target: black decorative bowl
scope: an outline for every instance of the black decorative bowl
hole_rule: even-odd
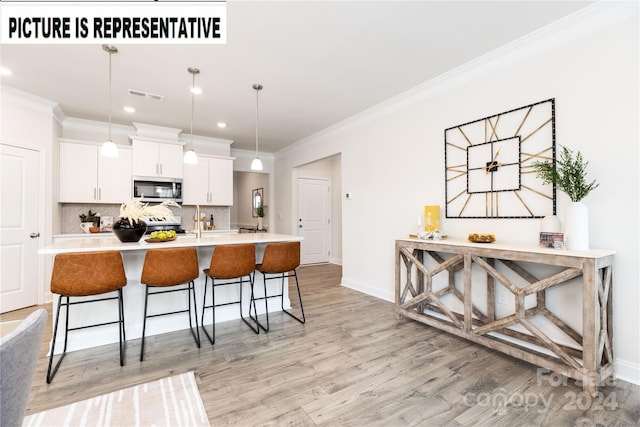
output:
[[[122,242],[138,242],[142,237],[145,233],[147,229],[147,225],[144,221],[140,220],[132,224],[126,219],[121,218],[113,224],[113,231],[117,238]]]

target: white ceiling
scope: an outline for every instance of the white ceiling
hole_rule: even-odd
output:
[[[260,151],[272,152],[334,124],[593,3],[577,1],[317,1],[228,1],[227,6],[227,45],[120,45],[113,59],[113,122],[126,125],[136,122],[179,128],[189,134],[191,117],[191,77],[186,68],[195,66],[201,70],[195,81],[205,92],[195,98],[194,134],[235,140],[231,148],[255,149],[255,93],[251,84],[258,82],[265,87],[260,93]],[[106,122],[108,117],[108,54],[98,45],[1,45],[1,65],[12,70],[13,74],[2,78],[2,83],[57,102],[67,116]],[[164,95],[163,102],[128,95],[128,88]],[[132,105],[138,110],[133,114],[124,113],[123,105]],[[228,123],[226,130],[215,127],[218,120]]]

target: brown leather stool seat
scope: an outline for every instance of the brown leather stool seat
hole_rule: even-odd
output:
[[[100,251],[96,252],[76,253],[63,253],[55,256],[50,287],[52,294],[59,294],[52,343],[47,374],[47,384],[51,382],[66,354],[68,337],[68,332],[76,330],[119,323],[120,366],[124,366],[124,355],[126,340],[124,321],[123,298],[122,288],[127,285],[127,281],[121,255],[118,251]],[[70,306],[80,304],[90,303],[110,300],[118,300],[118,320],[69,328]],[[63,351],[54,369],[52,370],[60,311],[61,306],[66,307],[65,334]],[[117,295],[90,299],[84,298],[76,300],[76,297],[86,297],[106,294],[117,291]],[[70,297],[74,297],[74,301],[70,301]]]
[[[145,299],[144,314],[140,361],[143,361],[147,318],[188,312],[190,330],[199,349],[200,345],[194,281],[199,275],[198,259],[196,248],[192,247],[172,248],[150,249],[146,252],[140,282],[145,285]],[[148,315],[148,302],[149,296],[168,293],[187,291],[187,309]],[[195,318],[195,329],[192,322],[192,311]],[[163,288],[163,289],[150,292],[153,288]],[[170,287],[174,289],[165,289]]]
[[[251,317],[251,306],[252,302],[255,314],[255,303],[253,297],[253,278],[252,274],[255,268],[255,244],[230,244],[228,245],[219,245],[214,247],[209,268],[204,270],[205,275],[205,285],[201,321],[201,325],[207,337],[213,346],[215,342],[215,308],[233,304],[238,304],[240,309],[240,315],[242,319],[255,333],[259,333],[259,327],[253,325],[247,321],[243,314],[242,305],[243,299],[242,295],[245,281],[250,284],[251,294],[249,301],[249,316]],[[216,304],[215,299],[215,288],[221,286],[233,285],[239,283],[240,291],[239,299]],[[212,309],[213,331],[211,336],[204,325],[204,321],[205,309]],[[212,300],[211,304],[207,304],[207,300],[208,278],[211,278],[212,286]]]
[[[266,245],[263,258],[262,263],[256,265],[256,270],[263,274],[264,292],[264,296],[259,298],[254,298],[254,300],[265,300],[266,328],[254,318],[258,324],[265,332],[269,331],[268,298],[281,297],[281,310],[301,323],[306,322],[296,270],[300,263],[300,241],[294,242],[273,242]],[[301,312],[301,317],[296,316],[290,311],[284,308],[284,294],[285,278],[294,277],[296,285]],[[271,295],[267,295],[266,281],[274,279],[281,279],[281,290],[279,294]]]

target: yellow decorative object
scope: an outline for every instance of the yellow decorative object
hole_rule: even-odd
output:
[[[424,226],[424,231],[429,232],[437,231],[441,230],[440,221],[440,206],[436,205],[428,205],[424,207],[424,219],[425,217]]]

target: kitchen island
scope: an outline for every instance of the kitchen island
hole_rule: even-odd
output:
[[[152,248],[197,247],[200,270],[208,268],[214,247],[220,245],[251,243],[256,245],[256,263],[261,263],[266,243],[275,242],[302,241],[300,236],[266,233],[253,234],[224,234],[204,235],[199,238],[193,235],[180,236],[174,241],[158,243],[148,243],[143,239],[134,243],[122,243],[114,236],[61,239],[52,245],[39,249],[38,254],[52,257],[59,253],[109,251],[121,251],[128,283],[124,288],[125,325],[127,340],[141,338],[142,332],[145,286],[139,283],[146,250]],[[71,333],[68,345],[68,351],[83,349],[118,342],[118,333],[116,324],[77,331]],[[107,301],[103,303],[75,305],[68,326],[73,327],[89,323],[107,322],[117,317],[117,305],[115,301]],[[189,328],[189,322],[185,313],[159,317],[147,322],[146,337]],[[171,294],[155,296],[149,310],[158,310],[151,313],[178,310],[186,308],[186,291],[184,297]],[[222,322],[240,318],[237,304],[216,308],[216,322]],[[237,286],[224,286],[216,289],[216,302],[237,300],[239,291]],[[205,278],[202,273],[195,283],[199,319],[201,315]],[[263,296],[262,274],[256,274],[255,292],[257,297]],[[269,295],[279,293],[280,282],[272,279],[268,283]],[[280,306],[278,297],[269,301],[269,311],[280,311]],[[62,349],[63,334],[59,334],[56,349]],[[285,286],[284,305],[289,308],[288,292]],[[209,310],[205,319],[205,325],[212,323]],[[264,313],[264,304],[258,304],[258,314]],[[248,311],[248,298],[245,298],[244,313]],[[61,310],[60,321],[64,322],[65,310]],[[57,304],[57,296],[54,295],[54,311]],[[248,328],[247,333],[253,334]]]

